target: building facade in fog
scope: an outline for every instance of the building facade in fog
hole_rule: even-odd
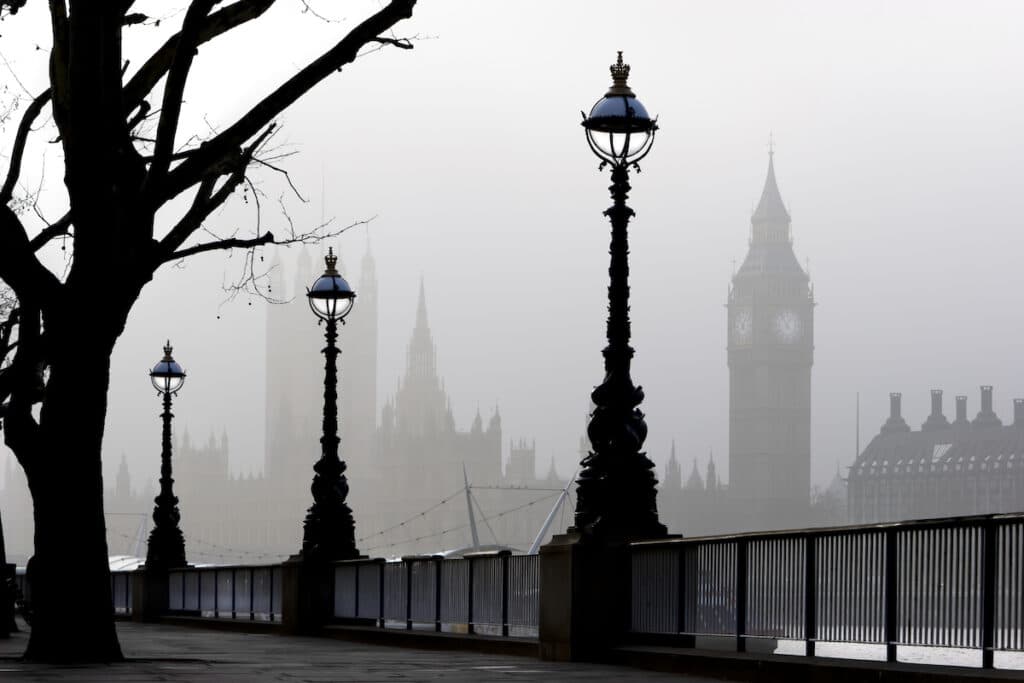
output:
[[[902,416],[900,393],[890,394],[890,416],[850,469],[848,479],[848,518],[851,523],[868,523],[949,516],[1021,511],[1024,507],[1024,399],[1014,399],[1014,419],[1012,425],[1004,425],[993,409],[992,386],[981,386],[981,409],[973,420],[968,419],[967,396],[957,396],[955,418],[951,423],[943,413],[941,389],[931,392],[931,412],[919,430],[913,431]]]

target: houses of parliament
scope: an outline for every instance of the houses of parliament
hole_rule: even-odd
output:
[[[473,507],[480,543],[528,549],[566,482],[558,478],[552,462],[538,478],[535,445],[522,439],[506,443],[498,406],[485,416],[478,412],[468,429],[457,426],[437,363],[436,350],[429,325],[426,289],[421,281],[404,372],[393,395],[386,397],[379,412],[377,346],[379,301],[374,258],[368,247],[362,258],[357,290],[359,301],[341,330],[339,428],[350,487],[348,500],[356,520],[357,545],[363,554],[388,557],[461,548],[471,545],[469,506]],[[265,563],[296,553],[301,542],[303,517],[311,502],[312,466],[320,452],[323,380],[321,329],[312,324],[303,293],[318,273],[308,250],[302,249],[290,278],[279,261],[271,269],[271,289],[289,303],[268,306],[266,329],[265,457],[262,474],[234,475],[229,468],[230,443],[226,433],[195,439],[184,425],[177,425],[173,448],[175,487],[189,562]],[[146,526],[155,494],[152,484],[134,492],[123,456],[113,486],[104,493],[110,553],[145,556]],[[1,502],[9,557],[23,564],[32,546],[31,504],[22,472],[8,460]],[[508,461],[503,463],[503,446],[508,448]]]

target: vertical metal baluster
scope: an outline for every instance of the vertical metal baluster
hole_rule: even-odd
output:
[[[897,554],[898,548],[897,537],[895,529],[887,529],[885,533],[886,549],[885,558],[885,626],[886,660],[894,663],[897,659],[898,597],[897,577],[898,573],[898,561]]]
[[[499,555],[501,572],[502,577],[501,582],[501,610],[502,636],[507,637],[509,633],[508,615],[509,609],[509,551],[501,551]]]
[[[986,669],[994,668],[994,618],[996,551],[996,526],[994,520],[990,519],[985,521],[982,532],[982,567],[983,571],[982,600],[982,667]]]
[[[434,561],[435,571],[435,580],[434,584],[435,596],[435,632],[442,632],[442,570],[444,561],[442,557],[438,556]]]
[[[473,613],[474,609],[474,558],[467,558],[468,562],[468,618],[467,631],[470,635],[475,633],[474,621],[474,617]]]
[[[406,601],[406,630],[412,630],[413,623],[412,618],[412,576],[413,560],[403,560],[404,566]]]
[[[377,563],[378,569],[378,584],[379,588],[378,597],[378,606],[379,626],[382,630],[386,626],[385,609],[385,561],[380,561]]]
[[[255,621],[256,615],[256,611],[254,602],[255,588],[255,567],[249,567],[249,621]]]
[[[747,569],[747,538],[741,538],[736,541],[735,583],[736,591],[736,652],[746,652],[746,631],[748,575]]]
[[[942,599],[937,626],[940,640],[948,646],[957,636],[950,627],[949,616],[953,607],[954,595],[950,580],[952,557],[959,549],[956,539],[956,527],[943,529],[942,536],[942,548],[937,558],[942,585]]]
[[[689,593],[687,584],[688,570],[688,546],[679,544],[677,552],[678,574],[678,587],[676,613],[676,634],[682,634],[680,639],[682,647],[695,647],[695,638],[691,635],[687,635],[686,608]]]
[[[1022,596],[1021,531],[1024,530],[1024,526],[1018,523],[1009,528],[1012,541],[1010,555],[1013,570],[1009,573],[1010,581],[1006,582],[1011,586],[1008,598],[1011,606],[1011,620],[1003,626],[1010,637],[1013,648],[1021,649],[1021,604]]]
[[[269,572],[269,602],[268,609],[270,622],[275,622],[274,603],[274,568],[272,567]],[[201,579],[201,572],[198,577]]]
[[[815,646],[817,635],[817,565],[816,561],[817,557],[816,538],[813,534],[808,534],[804,540],[804,623],[805,655],[812,658],[815,654]]]

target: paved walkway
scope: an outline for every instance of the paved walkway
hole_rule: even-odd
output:
[[[280,681],[291,683],[341,681],[628,681],[632,680],[706,682],[710,679],[687,678],[613,666],[551,663],[524,657],[457,651],[431,651],[357,643],[330,639],[225,632],[176,626],[118,622],[121,646],[129,661],[116,665],[70,666],[44,666],[18,661],[27,641],[27,633],[16,634],[8,641],[0,640],[0,681],[78,681],[113,683],[152,681],[182,681],[242,683]]]

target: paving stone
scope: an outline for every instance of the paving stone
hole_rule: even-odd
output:
[[[701,683],[710,679],[689,678],[603,665],[551,663],[530,658],[463,651],[432,651],[360,643],[331,639],[213,631],[169,625],[119,622],[117,627],[123,651],[130,661],[112,665],[74,666],[47,666],[22,662],[18,658],[27,643],[28,633],[17,633],[9,640],[0,642],[0,680],[15,682],[81,681],[88,683],[132,683],[144,681],[195,681],[199,683],[247,682],[322,683],[338,681],[470,681],[483,683],[517,681],[682,681]]]

